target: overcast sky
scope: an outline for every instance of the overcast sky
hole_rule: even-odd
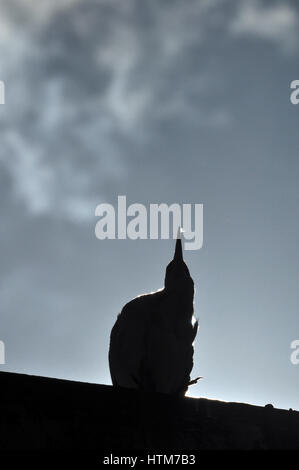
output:
[[[201,323],[195,350],[193,376],[201,375],[205,378],[190,389],[190,395],[299,409],[299,367],[290,363],[290,342],[299,337],[298,292],[298,186],[299,166],[298,151],[299,107],[290,104],[290,82],[299,78],[298,64],[299,42],[299,7],[296,1],[224,0],[0,0],[0,79],[6,83],[6,104],[0,107],[1,251],[0,280],[0,338],[6,344],[6,363],[1,370],[111,384],[107,359],[110,331],[122,306],[138,294],[155,290],[163,285],[165,267],[173,255],[173,240],[97,240],[94,233],[96,206],[102,202],[116,203],[118,195],[126,195],[129,203],[202,203],[204,207],[204,244],[202,250],[185,252],[185,258],[196,286],[195,313]]]

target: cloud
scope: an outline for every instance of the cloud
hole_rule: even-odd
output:
[[[105,197],[107,187],[116,189],[119,182],[126,179],[130,168],[130,145],[145,146],[165,122],[190,123],[206,126],[226,127],[231,121],[228,111],[212,104],[207,112],[199,103],[211,81],[208,70],[204,70],[199,61],[194,64],[190,61],[189,51],[197,55],[205,44],[215,8],[220,2],[200,2],[193,0],[186,5],[179,1],[170,2],[145,1],[142,10],[137,1],[120,2],[84,0],[60,0],[28,1],[4,0],[1,5],[2,13],[1,22],[6,25],[6,39],[2,44],[1,64],[6,84],[6,105],[0,116],[2,132],[2,161],[12,177],[14,196],[22,200],[25,207],[31,215],[47,213],[55,217],[60,216],[79,221],[93,216],[96,204]]]
[[[233,34],[243,36],[251,36],[273,42],[278,45],[284,50],[289,52],[294,51],[298,37],[298,17],[296,9],[285,1],[280,3],[275,3],[265,6],[261,0],[246,0],[241,3],[236,16],[230,25],[230,29]]]

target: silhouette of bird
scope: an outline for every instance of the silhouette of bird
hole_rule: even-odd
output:
[[[196,383],[199,377],[190,382],[190,375],[193,365],[193,344],[198,328],[198,322],[194,320],[193,311],[194,284],[183,258],[181,238],[179,229],[173,260],[167,265],[164,288],[156,292],[139,296],[125,305],[119,315],[112,329],[110,338],[109,359],[110,371],[113,385],[128,388],[135,388],[148,391],[179,395],[184,395],[190,384]]]

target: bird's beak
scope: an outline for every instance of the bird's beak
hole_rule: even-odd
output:
[[[176,243],[174,256],[173,260],[176,261],[183,261],[183,256],[181,238],[181,227],[179,227],[177,235],[177,238]]]

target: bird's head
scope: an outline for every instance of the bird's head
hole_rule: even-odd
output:
[[[177,239],[176,243],[174,256],[172,260],[168,265],[166,269],[165,280],[165,288],[169,290],[181,290],[181,288],[186,288],[186,286],[192,284],[193,287],[193,281],[190,275],[189,269],[183,259],[182,245],[181,238],[181,232],[179,228]]]

